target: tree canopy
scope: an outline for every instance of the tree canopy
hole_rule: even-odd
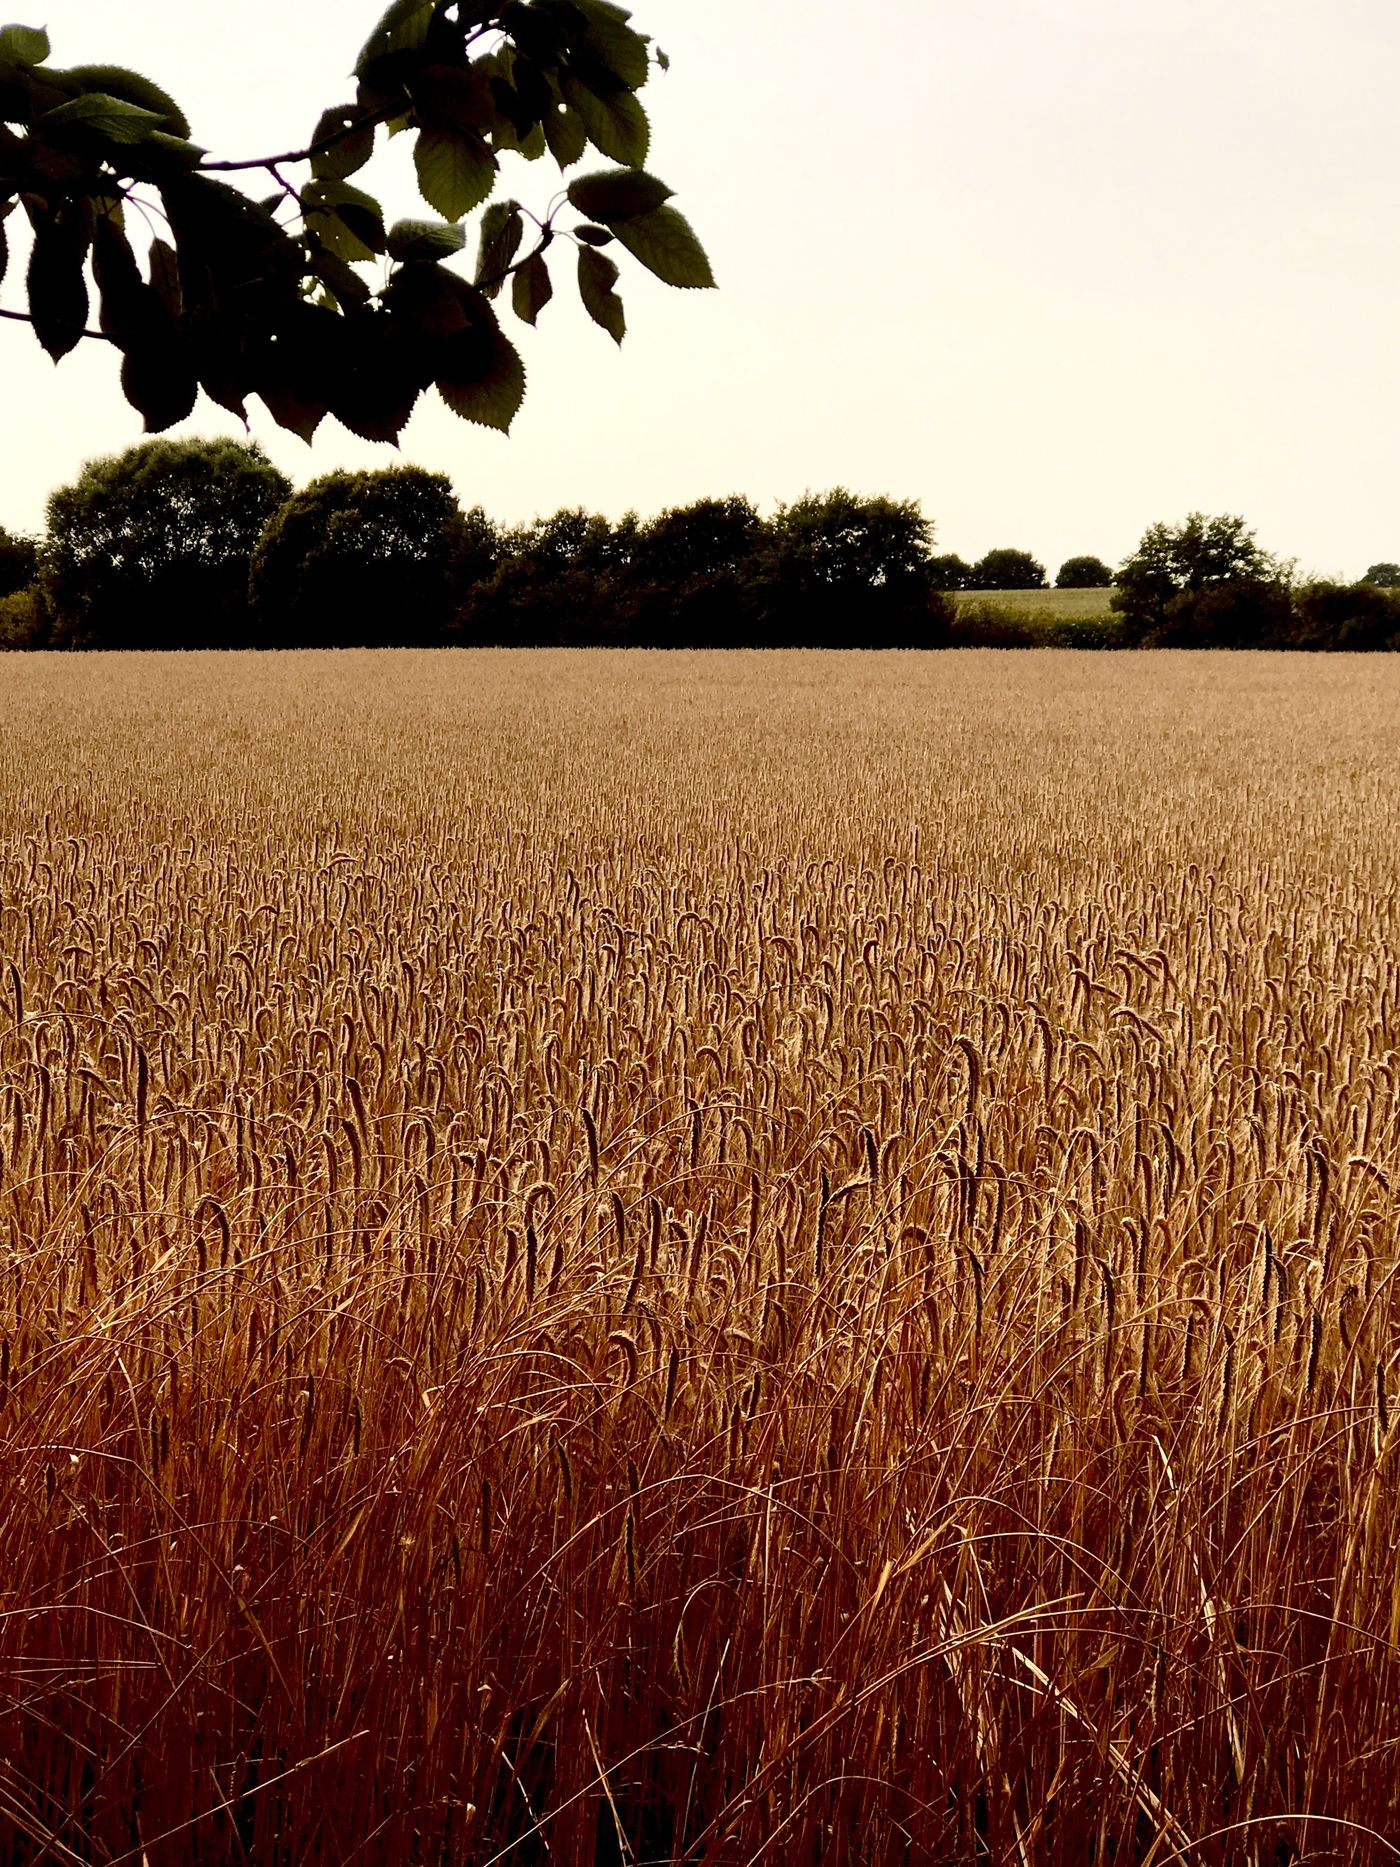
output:
[[[1046,568],[1029,552],[1013,548],[995,548],[984,555],[973,568],[967,587],[976,590],[1039,589],[1047,586]]]
[[[248,566],[264,526],[291,492],[290,483],[256,444],[223,439],[161,439],[86,464],[76,482],[55,491],[48,500],[43,566],[55,642],[61,646],[148,647],[212,647],[246,637]]]
[[[32,584],[37,572],[37,545],[33,539],[8,532],[4,527],[0,527],[0,600]]]
[[[1100,589],[1110,587],[1113,583],[1113,573],[1110,567],[1097,557],[1090,555],[1079,555],[1067,559],[1061,566],[1055,578],[1056,587],[1062,589]]]
[[[257,396],[280,425],[309,440],[328,412],[365,439],[393,442],[429,386],[462,418],[506,431],[525,394],[525,367],[496,310],[506,285],[514,317],[533,325],[554,291],[552,247],[568,245],[584,311],[620,344],[626,327],[613,249],[621,249],[670,286],[701,289],[714,283],[704,250],[664,183],[646,172],[650,125],[638,94],[665,57],[614,0],[392,0],[355,61],[355,96],[321,111],[302,146],[263,156],[217,160],[198,144],[177,101],[144,75],[111,66],[54,67],[46,30],[17,24],[0,27],[0,278],[9,258],[4,219],[19,204],[33,233],[25,283],[28,311],[2,314],[27,321],[55,362],[89,336],[120,352],[122,389],[151,432],[166,429],[191,413],[199,390],[240,417]],[[438,218],[386,222],[380,203],[358,180],[381,136],[410,134],[419,193]],[[505,155],[575,171],[591,149],[613,167],[573,176],[541,217],[496,191]],[[466,217],[481,211],[472,275],[451,263],[467,248]],[[273,192],[256,200],[224,177],[261,172]],[[142,262],[131,235],[148,216],[162,227]]]
[[[1133,555],[1119,568],[1112,606],[1121,614],[1128,637],[1151,645],[1249,647],[1288,636],[1294,615],[1286,568],[1257,544],[1253,531],[1239,515],[1208,516],[1195,511],[1177,525],[1158,523],[1147,530]]]

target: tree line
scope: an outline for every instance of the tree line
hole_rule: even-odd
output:
[[[255,443],[195,439],[151,441],[87,464],[75,481],[51,494],[41,539],[0,532],[0,647],[82,649],[511,646],[789,647],[1118,646],[1340,649],[1400,649],[1400,565],[1377,563],[1358,584],[1297,580],[1290,565],[1264,552],[1241,517],[1192,514],[1178,525],[1154,524],[1116,572],[1097,557],[1075,556],[1059,568],[1057,588],[1111,589],[1109,615],[1088,623],[999,610],[986,592],[1048,589],[1047,571],[1026,551],[1001,547],[974,564],[934,551],[934,529],[917,502],[836,490],[803,496],[764,518],[743,495],[706,498],[644,519],[632,512],[615,521],[579,506],[511,528],[459,503],[446,476],[415,467],[324,474],[297,491]]]

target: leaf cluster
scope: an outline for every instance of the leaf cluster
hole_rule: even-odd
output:
[[[110,66],[52,67],[47,32],[18,24],[0,28],[0,279],[10,258],[4,220],[18,205],[30,224],[26,316],[55,362],[88,336],[105,339],[120,351],[123,392],[154,432],[186,418],[200,390],[242,418],[256,396],[279,424],[309,440],[328,413],[368,440],[395,442],[420,396],[431,387],[462,418],[507,431],[525,395],[525,367],[492,302],[509,280],[513,314],[532,325],[553,295],[549,251],[561,236],[576,254],[577,289],[587,314],[620,343],[626,329],[613,244],[674,287],[713,285],[705,252],[663,183],[645,172],[650,125],[638,95],[661,56],[614,0],[393,0],[358,55],[354,98],[322,111],[304,148],[244,161],[211,160],[172,96],[141,74]],[[419,191],[439,219],[386,222],[380,202],[357,181],[383,135],[410,134]],[[495,195],[505,155],[574,170],[591,148],[614,167],[572,178],[543,219]],[[261,169],[275,191],[256,201],[223,176]],[[452,264],[469,246],[464,218],[484,209],[472,275]],[[137,219],[163,228],[141,255],[132,241]]]

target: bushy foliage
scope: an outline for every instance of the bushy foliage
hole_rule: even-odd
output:
[[[483,558],[490,559],[489,521],[478,511],[466,526],[448,477],[413,466],[371,471],[339,471],[320,477],[287,499],[266,526],[252,558],[249,587],[263,642],[276,646],[423,646],[439,642],[460,594],[454,574],[469,542],[480,575]]]
[[[990,550],[975,564],[967,587],[975,590],[1036,589],[1048,586],[1045,567],[1030,553],[1019,549],[1003,547]]]
[[[1109,588],[1113,583],[1113,573],[1110,567],[1096,556],[1082,555],[1069,558],[1061,566],[1055,579],[1056,587],[1063,589],[1094,589]]]
[[[1303,649],[1353,651],[1393,650],[1400,647],[1400,590],[1367,581],[1354,586],[1319,580],[1301,586],[1294,594],[1295,617],[1289,645]]]
[[[1360,581],[1361,583],[1388,589],[1400,588],[1400,564],[1388,561],[1383,561],[1369,567]]]
[[[814,645],[830,647],[931,647],[942,643],[953,611],[946,595],[934,588],[929,570],[933,529],[916,501],[860,496],[839,487],[825,494],[811,494],[780,508],[769,523],[754,562],[757,639],[763,646]]]
[[[1238,515],[1207,516],[1195,511],[1177,526],[1158,522],[1147,530],[1134,553],[1119,570],[1112,605],[1122,617],[1125,636],[1143,646],[1250,648],[1287,644],[1294,618],[1286,568],[1259,546],[1250,527]]]
[[[88,463],[75,482],[54,492],[48,502],[43,571],[56,645],[72,647],[195,648],[240,644],[247,640],[247,586],[249,563],[266,522],[291,492],[290,483],[256,443],[197,439],[152,441]]]
[[[0,526],[0,600],[24,589],[36,580],[38,563],[38,547],[36,541],[26,536],[14,534]]]
[[[961,592],[972,587],[973,567],[957,554],[934,555],[929,561],[930,584],[933,589],[949,593]]]

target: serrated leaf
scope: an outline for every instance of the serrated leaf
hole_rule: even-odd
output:
[[[437,378],[437,389],[445,404],[463,419],[507,433],[523,399],[525,388],[524,364],[513,346],[493,322],[466,330],[445,347],[445,358]]]
[[[587,133],[581,118],[571,106],[561,102],[546,111],[541,126],[550,153],[561,170],[566,170],[582,159],[588,145]]]
[[[465,232],[461,225],[415,219],[400,219],[390,229],[387,236],[387,250],[390,257],[397,262],[434,261],[451,256],[464,248],[466,240]]]
[[[309,226],[333,254],[347,262],[367,260],[386,250],[381,207],[375,199],[347,182],[329,179],[312,181],[302,195]]]
[[[605,255],[589,247],[581,247],[579,251],[578,280],[581,299],[590,317],[621,345],[625,335],[625,315],[623,305],[614,288],[620,272],[616,264]]]
[[[714,288],[715,282],[704,248],[683,215],[667,204],[648,214],[616,224],[614,230],[619,241],[650,271],[669,285],[690,289]]]
[[[79,84],[85,92],[103,92],[154,112],[163,119],[162,128],[178,138],[189,138],[190,126],[183,112],[173,98],[158,84],[141,74],[126,68],[103,65],[90,65],[70,68],[54,76]]]
[[[547,264],[542,253],[536,252],[512,276],[512,305],[516,315],[532,326],[536,324],[539,313],[554,295]]]
[[[581,118],[588,138],[602,154],[631,168],[641,168],[645,163],[649,146],[649,124],[643,107],[629,90],[618,90],[601,96],[577,77],[566,76],[563,89],[566,100]]]
[[[626,168],[580,176],[570,182],[567,191],[569,202],[590,221],[601,222],[609,226],[653,212],[673,196],[674,191],[658,179],[640,170]]]
[[[312,146],[334,139],[327,148],[317,150],[311,157],[312,175],[322,179],[344,179],[364,166],[373,154],[375,127],[357,106],[347,105],[324,110],[312,135]]]
[[[435,8],[435,0],[393,0],[361,50],[354,68],[355,76],[363,75],[367,67],[377,59],[393,52],[419,49],[426,39]]]
[[[482,139],[452,131],[425,129],[419,132],[414,151],[415,166],[421,195],[446,221],[459,221],[487,199],[495,186],[497,163]]]
[[[42,221],[35,227],[27,277],[29,310],[38,340],[56,363],[77,345],[85,330],[89,301],[84,272],[86,244],[73,227]]]
[[[327,248],[319,238],[313,235],[310,242],[309,262],[312,273],[326,288],[342,308],[360,307],[368,303],[371,295],[370,288],[352,266]]]
[[[40,121],[46,129],[83,129],[113,144],[130,146],[143,143],[155,132],[160,130],[165,120],[163,115],[104,92],[96,91],[85,93],[45,113]]]
[[[43,64],[50,56],[50,42],[46,29],[10,24],[0,27],[0,58],[26,68]]]
[[[587,20],[587,31],[583,44],[584,51],[631,90],[637,90],[647,82],[650,67],[647,38],[627,24],[631,16],[627,10],[603,0],[570,0],[570,4]]]
[[[524,227],[518,204],[514,201],[504,201],[490,205],[482,216],[479,253],[475,277],[477,285],[489,296],[496,296],[523,240]]]
[[[198,383],[192,360],[184,344],[167,343],[132,346],[124,356],[121,371],[121,385],[127,402],[142,414],[146,433],[160,432],[185,419],[192,411],[197,397]]]

